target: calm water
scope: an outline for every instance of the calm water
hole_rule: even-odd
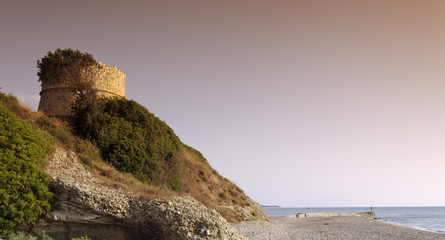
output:
[[[373,207],[373,211],[376,212],[377,217],[381,220],[422,230],[437,232],[445,234],[445,207]],[[338,213],[343,212],[363,212],[370,211],[370,208],[313,208],[309,209],[303,208],[291,208],[269,207],[263,207],[263,208],[268,216],[283,216],[292,215],[297,213],[326,212]]]

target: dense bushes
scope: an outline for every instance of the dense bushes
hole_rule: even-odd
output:
[[[170,127],[141,105],[134,101],[121,98],[108,99],[107,97],[93,101],[83,102],[80,98],[75,105],[74,110],[74,117],[73,124],[77,133],[86,138],[95,142],[101,151],[103,158],[121,171],[132,173],[135,177],[144,182],[148,182],[154,184],[168,184],[171,188],[178,189],[180,185],[177,181],[182,173],[182,163],[179,157],[179,149],[181,142]]]
[[[58,142],[68,149],[73,150],[83,163],[89,165],[93,162],[101,159],[100,153],[95,145],[89,141],[80,138],[73,134],[71,130],[71,126],[65,121],[54,118],[50,118],[43,114],[39,113],[34,113],[28,108],[22,105],[15,96],[1,92],[0,93],[0,104],[3,104],[7,110],[17,115],[35,127],[52,135]]]
[[[0,233],[7,233],[12,231],[18,227],[34,222],[40,217],[47,215],[50,209],[50,202],[52,195],[49,191],[48,186],[50,180],[50,176],[40,170],[39,165],[43,163],[48,155],[53,149],[50,136],[37,130],[20,118],[8,111],[3,104],[0,104],[0,211]],[[5,97],[3,93],[1,97]]]

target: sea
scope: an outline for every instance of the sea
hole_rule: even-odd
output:
[[[404,226],[410,227],[421,230],[435,232],[445,234],[445,207],[374,207],[371,209],[375,212],[378,219],[379,220]],[[354,212],[369,212],[371,207],[358,207],[350,208],[352,207],[334,208],[285,208],[274,206],[262,206],[268,216],[287,216],[299,213],[306,213],[327,212],[331,213]]]

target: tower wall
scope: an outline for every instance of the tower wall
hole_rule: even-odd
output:
[[[70,90],[68,82],[63,81],[63,75],[61,81],[50,81],[42,82],[39,105],[38,110],[43,112],[47,115],[53,117],[68,117],[72,115],[71,109],[72,105],[75,100],[75,96]],[[112,97],[125,97],[125,73],[121,72],[117,67],[107,65],[99,62],[95,65],[90,67],[83,74],[86,72],[90,75],[89,79],[93,82],[99,96]]]

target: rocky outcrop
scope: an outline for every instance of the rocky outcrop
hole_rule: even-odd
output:
[[[199,202],[189,196],[185,196],[161,199],[146,200],[134,193],[130,193],[123,190],[108,186],[106,182],[96,178],[81,165],[74,153],[58,148],[54,154],[49,158],[45,170],[52,176],[52,188],[60,204],[59,208],[51,213],[51,218],[48,225],[43,228],[48,234],[62,236],[66,238],[88,235],[92,239],[218,239],[244,239],[227,222],[221,215],[214,210],[210,210]]]

